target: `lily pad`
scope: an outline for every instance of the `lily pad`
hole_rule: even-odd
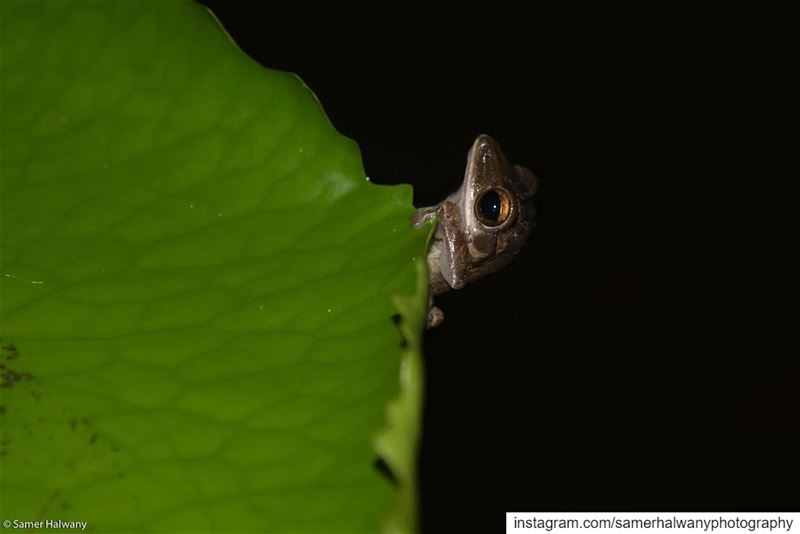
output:
[[[356,144],[336,132],[312,93],[295,75],[263,68],[239,51],[207,10],[191,2],[4,2],[2,8],[1,229],[2,397],[0,401],[2,520],[86,521],[93,531],[343,531],[410,530],[414,528],[414,468],[421,390],[419,340],[425,308],[424,233],[410,230],[411,187],[379,187],[367,181]],[[374,442],[397,478],[397,490],[375,467]],[[407,347],[392,319],[399,310]],[[401,357],[407,386],[400,391]]]

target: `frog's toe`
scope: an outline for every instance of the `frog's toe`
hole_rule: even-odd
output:
[[[434,306],[429,309],[427,319],[427,329],[431,329],[436,327],[440,325],[444,320],[444,313],[439,307]]]
[[[424,208],[420,208],[412,217],[412,227],[419,228],[423,226],[424,224],[435,221],[438,215],[438,206],[434,206],[432,207]]]

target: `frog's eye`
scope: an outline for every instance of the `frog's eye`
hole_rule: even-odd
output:
[[[477,217],[482,224],[488,227],[495,227],[504,223],[508,218],[511,212],[511,202],[508,194],[505,190],[498,188],[486,190],[479,196],[475,205],[475,212]]]

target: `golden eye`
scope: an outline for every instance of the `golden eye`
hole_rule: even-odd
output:
[[[504,223],[509,217],[511,210],[511,202],[508,194],[504,189],[497,188],[487,190],[482,193],[477,200],[475,207],[476,216],[482,224],[488,227],[495,227]]]

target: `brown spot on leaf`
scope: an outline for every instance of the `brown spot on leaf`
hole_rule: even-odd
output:
[[[33,378],[31,374],[27,372],[20,372],[8,369],[5,369],[0,376],[3,380],[0,380],[0,387],[6,388],[11,386],[18,382],[25,381],[29,381]]]
[[[0,366],[0,387],[5,388],[10,387],[18,382],[25,381],[30,381],[33,377],[30,373],[17,371],[9,368],[6,363],[19,357],[19,352],[15,345],[11,343],[2,343],[0,346],[0,361],[4,362]]]
[[[2,353],[2,358],[6,361],[15,359],[19,357],[19,353],[17,347],[12,343],[5,343],[0,346],[0,350]]]

